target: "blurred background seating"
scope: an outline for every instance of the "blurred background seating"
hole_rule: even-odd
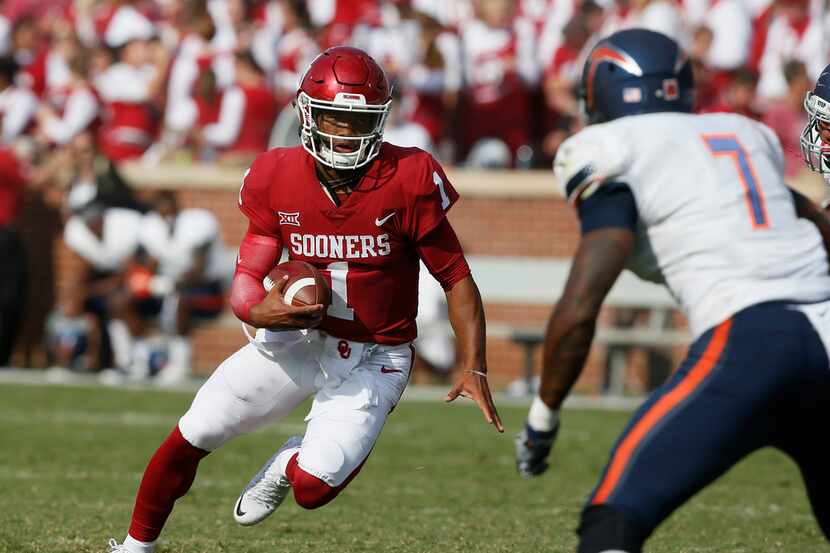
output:
[[[826,1],[817,0],[190,0],[14,0],[0,8],[0,241],[3,287],[0,297],[0,365],[103,371],[117,379],[166,376],[171,381],[208,370],[244,341],[234,318],[221,308],[224,286],[244,224],[235,207],[241,175],[259,150],[297,144],[297,120],[290,102],[305,65],[320,51],[337,43],[363,47],[386,68],[394,84],[395,104],[387,126],[387,140],[428,149],[446,165],[463,198],[450,215],[469,253],[487,305],[493,380],[526,388],[528,370],[538,366],[540,331],[561,287],[577,235],[574,216],[558,196],[549,167],[559,145],[580,127],[578,86],[584,57],[601,36],[624,27],[643,26],[669,34],[686,47],[701,86],[698,111],[730,111],[763,120],[777,132],[786,152],[788,178],[817,201],[823,199],[823,183],[803,171],[796,139],[805,121],[800,101],[830,57]],[[638,393],[656,384],[657,366],[682,354],[684,324],[661,295],[640,296],[635,288],[623,287],[602,318],[605,326],[580,386],[592,392]],[[453,356],[440,301],[426,302],[422,361],[432,377],[445,378]],[[177,248],[185,265],[173,268],[157,244],[166,239]],[[177,234],[176,221],[196,217],[200,231]]]

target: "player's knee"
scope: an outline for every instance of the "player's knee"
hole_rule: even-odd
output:
[[[650,532],[646,527],[621,510],[609,505],[597,505],[589,507],[583,511],[578,533],[580,537],[578,553],[641,553],[643,545]]]
[[[195,416],[189,410],[179,421],[179,426],[181,433],[185,440],[195,447],[208,451],[214,451],[227,441],[229,438],[226,431],[217,425],[210,424],[202,418]]]
[[[295,500],[297,504],[306,509],[315,509],[325,505],[337,496],[340,490],[329,485],[321,479],[298,468],[292,480],[292,484]]]

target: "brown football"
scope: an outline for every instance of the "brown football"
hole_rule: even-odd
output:
[[[285,302],[295,306],[322,304],[325,308],[330,304],[331,292],[326,280],[320,272],[311,264],[301,261],[286,261],[275,266],[265,278],[263,284],[266,290],[270,291],[274,284],[287,275],[289,278],[283,293]]]

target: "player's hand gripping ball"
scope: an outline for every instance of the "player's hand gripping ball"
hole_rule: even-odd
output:
[[[274,286],[278,282],[285,276],[289,277],[283,292],[283,299],[286,304],[297,306],[304,306],[320,304],[327,308],[331,301],[331,291],[325,278],[313,265],[302,261],[289,261],[278,264],[262,281],[266,291],[270,291]]]

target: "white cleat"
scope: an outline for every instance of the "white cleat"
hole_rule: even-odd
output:
[[[130,553],[126,547],[126,546],[119,544],[116,540],[111,538],[108,542],[108,546],[107,553]]]
[[[282,475],[276,462],[277,458],[283,451],[301,446],[302,438],[298,436],[293,436],[287,440],[250,481],[238,499],[234,509],[234,518],[238,524],[245,526],[255,525],[269,516],[278,508],[290,491],[291,486],[289,481]]]

